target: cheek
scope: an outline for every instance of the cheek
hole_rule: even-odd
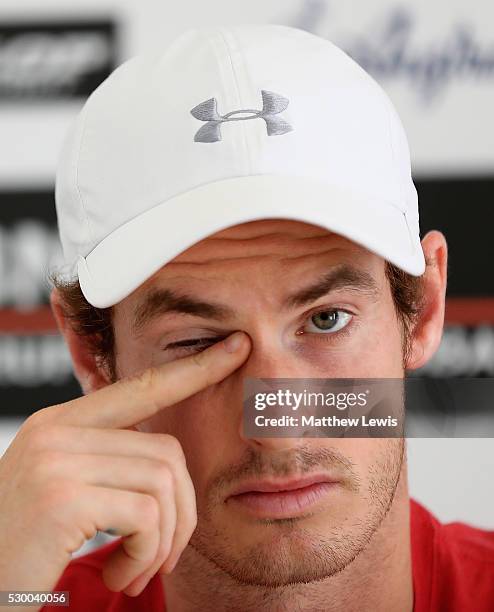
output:
[[[236,460],[232,455],[238,447],[239,438],[235,435],[233,421],[224,413],[228,406],[228,402],[221,394],[220,385],[214,385],[181,402],[163,410],[152,418],[142,422],[137,426],[140,431],[151,433],[163,433],[173,436],[180,442],[186,458],[187,466],[199,498],[210,475],[216,472],[226,462]]]
[[[204,429],[205,425],[204,420],[201,415],[203,414],[202,403],[199,397],[200,393],[193,397],[166,408],[151,418],[146,420],[139,424],[139,430],[151,433],[163,433],[175,437],[181,444],[187,458],[195,453],[200,453],[203,446],[207,446],[206,441],[209,437],[209,431]]]
[[[401,333],[397,322],[375,320],[362,326],[354,336],[340,346],[329,350],[323,348],[298,351],[299,362],[306,362],[314,377],[353,378],[401,378],[403,374],[403,349]]]
[[[360,366],[363,371],[362,375],[351,374],[355,377],[372,377],[401,378],[403,374],[403,338],[399,323],[394,312],[394,307],[390,306],[387,316],[378,317],[368,325],[360,340],[358,354],[361,359]]]
[[[387,448],[387,440],[374,438],[347,438],[335,440],[334,445],[342,454],[354,464],[360,475],[365,474],[370,466],[374,464],[376,460]]]
[[[357,474],[364,490],[377,481],[391,476],[395,477],[400,467],[404,443],[402,439],[354,438],[334,440],[334,447],[349,460],[353,463],[353,469]]]
[[[367,377],[391,377],[401,378],[403,374],[403,350],[402,337],[400,331],[391,326],[381,328],[381,333],[373,338],[373,344],[367,351],[363,351],[367,369]]]
[[[130,377],[155,365],[152,354],[148,351],[142,350],[132,342],[124,339],[115,343],[115,360],[117,377],[120,378]]]

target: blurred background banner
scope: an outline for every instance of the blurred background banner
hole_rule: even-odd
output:
[[[110,21],[94,20],[63,21],[51,22],[35,21],[29,22],[4,20],[0,25],[0,99],[15,102],[35,101],[47,99],[85,98],[92,92],[114,67],[115,57],[114,23]]]
[[[1,415],[22,417],[46,405],[74,397],[81,391],[72,376],[70,360],[50,312],[48,274],[60,260],[53,196],[55,169],[64,133],[89,94],[118,64],[135,54],[171,40],[190,27],[226,23],[277,23],[302,28],[334,41],[376,78],[394,101],[409,137],[415,183],[419,193],[422,233],[434,228],[445,232],[450,250],[447,325],[442,344],[434,360],[419,374],[435,376],[494,376],[494,276],[489,267],[494,258],[491,205],[494,198],[494,35],[491,25],[494,15],[494,5],[487,0],[470,3],[448,0],[425,1],[351,0],[252,0],[248,3],[147,0],[92,1],[88,0],[2,0],[0,7],[0,389]]]

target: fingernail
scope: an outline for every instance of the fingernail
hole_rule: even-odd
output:
[[[224,345],[227,352],[232,353],[237,351],[241,346],[244,341],[244,336],[243,332],[236,332],[224,339]]]

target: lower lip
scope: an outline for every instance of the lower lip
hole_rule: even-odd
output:
[[[274,519],[293,518],[301,515],[307,512],[336,487],[337,483],[323,482],[319,482],[297,489],[287,491],[269,492],[259,492],[253,491],[240,494],[230,497],[228,501],[240,506],[249,513],[259,518],[269,518]]]

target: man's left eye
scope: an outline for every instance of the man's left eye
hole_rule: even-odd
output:
[[[352,315],[346,311],[333,309],[318,312],[312,315],[305,327],[304,331],[314,333],[335,333],[347,325],[352,318]]]

